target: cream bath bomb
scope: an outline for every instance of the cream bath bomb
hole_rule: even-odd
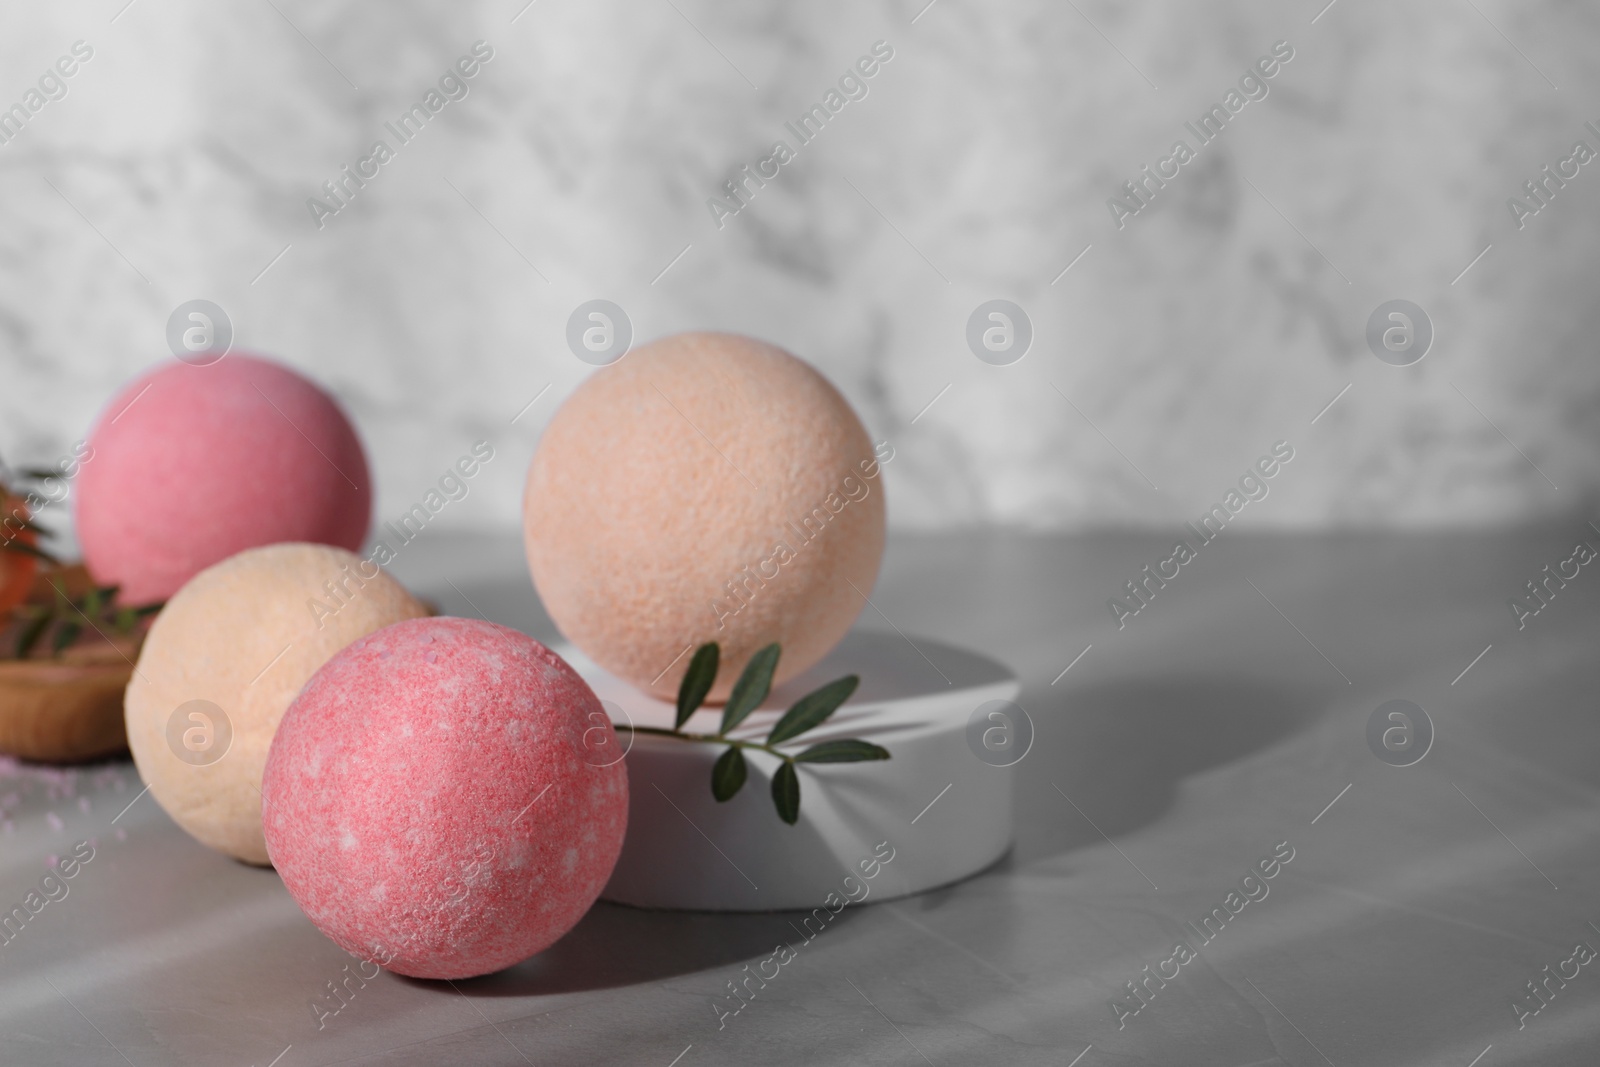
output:
[[[201,570],[250,547],[284,541],[323,543],[358,550],[370,525],[372,498],[366,459],[354,429],[336,401],[314,383],[281,364],[248,355],[232,354],[206,367],[173,361],[128,383],[107,406],[89,435],[90,457],[82,465],[74,493],[76,532],[89,570],[99,584],[120,586],[122,602],[136,604],[163,601]]]
[[[617,749],[608,718],[593,691],[565,662],[534,639],[497,624],[457,618],[433,618],[398,623],[351,644],[317,672],[290,708],[271,747],[263,784],[266,842],[287,889],[315,925],[345,950],[398,973],[420,978],[461,979],[500,970],[540,952],[576,925],[600,893],[620,853],[627,821],[628,785],[625,763],[603,756]]]
[[[874,585],[885,542],[885,499],[880,464],[893,456],[886,443],[875,449],[857,416],[837,390],[811,366],[775,346],[733,334],[691,333],[656,340],[593,374],[566,400],[547,427],[531,465],[524,500],[525,543],[532,576],[546,609],[562,633],[606,670],[663,699],[671,699],[689,662],[684,649],[713,639],[721,645],[724,668],[709,699],[721,702],[751,654],[771,641],[783,644],[778,683],[818,663],[849,629]]]
[[[426,615],[428,609],[376,565],[340,548],[287,542],[251,549],[204,570],[175,594],[158,615],[144,643],[124,700],[128,742],[140,774],[154,797],[181,827],[206,845],[253,864],[269,863],[261,826],[260,784],[269,744],[286,709],[313,673],[344,646],[389,624]]]

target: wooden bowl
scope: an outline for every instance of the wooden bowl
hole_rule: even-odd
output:
[[[58,657],[38,648],[26,659],[0,659],[0,752],[25,759],[55,763],[87,761],[120,753],[127,747],[123,713],[123,695],[137,659],[143,630],[127,636],[104,636],[87,626],[77,641]],[[68,566],[37,576],[28,602],[45,605],[55,596],[48,577],[55,576],[71,596],[77,597],[89,587],[89,578],[81,566]],[[8,653],[14,648],[16,623],[0,626],[0,649]]]

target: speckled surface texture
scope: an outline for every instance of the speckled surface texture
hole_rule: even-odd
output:
[[[769,345],[730,334],[685,334],[647,344],[595,375],[564,403],[545,433],[528,475],[524,502],[527,556],[542,600],[564,634],[610,673],[670,699],[688,663],[684,649],[715,639],[726,658],[711,699],[722,700],[753,652],[774,640],[783,646],[778,681],[796,676],[825,656],[864,608],[882,558],[885,524],[884,462],[893,457],[892,445],[875,452],[862,424],[834,387],[805,362]]]
[[[130,749],[157,802],[203,843],[253,864],[268,862],[261,826],[261,778],[275,727],[306,680],[340,648],[385,625],[426,614],[427,609],[390,576],[344,550],[321,545],[279,544],[248,550],[202,572],[170,601],[152,625],[124,700]],[[199,728],[192,740],[225,748],[197,752],[193,763],[180,758],[186,731]],[[198,711],[208,719],[226,718],[232,741],[225,740],[220,723],[188,719],[190,701],[210,702]]]
[[[119,585],[124,602],[138,604],[165,600],[199,571],[245,549],[275,542],[315,542],[360,549],[372,516],[372,484],[359,438],[338,404],[310,379],[275,361],[234,353],[209,366],[170,361],[124,385],[105,407],[88,438],[89,449],[77,477],[75,501],[76,532],[92,575],[102,584]]]
[[[286,715],[269,754],[263,788],[268,848],[287,889],[317,927],[365,964],[416,977],[459,979],[501,970],[543,950],[576,924],[597,897],[619,854],[627,819],[628,783],[625,765],[585,759],[584,731],[600,727],[616,749],[598,699],[574,671],[539,642],[502,626],[458,617],[399,623],[352,644],[315,675]]]

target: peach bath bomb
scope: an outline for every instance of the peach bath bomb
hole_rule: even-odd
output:
[[[358,550],[371,523],[372,491],[365,456],[354,429],[336,401],[311,381],[279,363],[246,355],[232,354],[206,367],[173,361],[125,385],[107,406],[88,437],[92,460],[84,461],[75,493],[76,531],[88,569],[99,584],[120,586],[122,602],[136,604],[163,601],[201,570],[250,547],[284,541],[323,543]]]
[[[348,643],[393,623],[426,615],[428,609],[376,565],[340,548],[287,542],[247,550],[201,572],[173,596],[153,622],[124,698],[128,742],[140,774],[157,801],[182,828],[206,845],[253,864],[270,862],[262,832],[260,786],[269,744],[287,708],[313,673]]]
[[[885,539],[885,500],[879,464],[893,457],[886,442],[876,452],[862,424],[840,393],[812,367],[781,349],[743,336],[692,332],[656,340],[593,374],[562,404],[545,431],[529,471],[524,502],[525,543],[532,576],[546,609],[562,633],[607,671],[662,699],[671,701],[688,662],[685,648],[716,640],[726,665],[709,699],[720,703],[752,653],[773,641],[782,643],[778,683],[813,666],[842,638],[864,605],[879,569]]]
[[[263,788],[266,838],[271,856],[291,895],[319,929],[348,952],[398,973],[420,978],[464,979],[502,969],[540,952],[577,924],[600,893],[619,857],[627,821],[629,783],[608,718],[595,694],[571,667],[536,640],[501,625],[459,618],[429,618],[398,623],[351,644],[317,672],[289,709],[269,752]]]

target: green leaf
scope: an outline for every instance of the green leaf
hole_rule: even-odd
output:
[[[772,643],[757,651],[751,658],[733,688],[725,706],[719,733],[726,734],[736,727],[765,700],[770,691],[772,678],[782,650],[778,643]]]
[[[52,641],[52,653],[58,656],[77,639],[82,629],[81,624],[74,620],[69,619],[61,623],[54,635]]]
[[[102,612],[104,605],[101,589],[92,587],[84,597],[81,606],[82,612],[91,619],[98,618]]]
[[[786,759],[780,766],[771,783],[771,793],[779,817],[787,824],[794,825],[798,821],[800,802],[800,784],[793,760]]]
[[[51,616],[47,613],[41,613],[38,617],[32,620],[19,636],[16,653],[17,658],[22,659],[27,657],[45,631],[51,620]]]
[[[135,615],[141,618],[161,611],[164,606],[164,602],[158,602],[139,606],[133,608]]]
[[[15,552],[32,556],[54,565],[59,564],[59,560],[49,553],[19,540],[8,540],[0,543],[0,550]]]
[[[740,748],[736,746],[730,746],[714,764],[711,779],[712,794],[718,802],[725,802],[737,794],[747,779],[747,765]]]
[[[810,747],[794,757],[796,762],[832,763],[843,763],[890,759],[890,753],[883,747],[858,739],[844,739],[821,742]]]
[[[695,652],[686,671],[678,692],[675,729],[679,729],[702,704],[713,685],[718,670],[719,646],[713,641],[700,646]]]
[[[132,631],[139,618],[133,609],[124,607],[117,610],[114,619],[115,630],[120,634],[127,634]]]
[[[854,692],[859,683],[859,676],[849,675],[826,685],[803,697],[793,705],[775,725],[767,739],[768,744],[778,744],[797,736],[821,724]]]

